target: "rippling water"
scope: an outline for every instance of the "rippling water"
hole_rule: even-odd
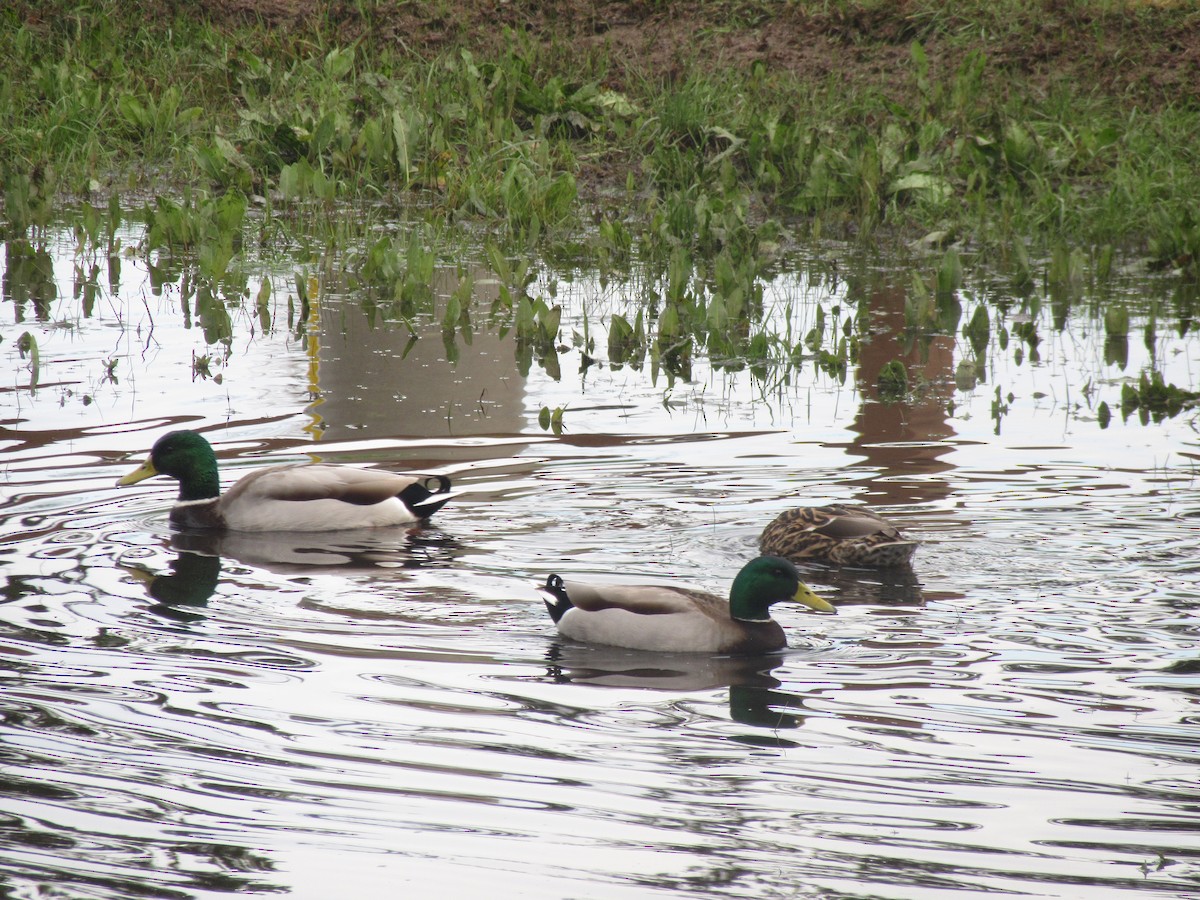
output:
[[[987,383],[964,390],[951,378],[960,348],[926,348],[931,394],[901,411],[870,401],[863,386],[812,375],[764,396],[748,373],[716,373],[698,362],[691,382],[652,383],[646,372],[581,366],[578,351],[563,354],[561,378],[517,372],[510,347],[486,335],[452,367],[437,336],[397,363],[408,334],[330,329],[341,301],[331,290],[320,331],[260,333],[223,362],[221,383],[194,376],[193,354],[210,350],[201,335],[173,323],[171,295],[152,301],[154,340],[107,313],[73,319],[66,298],[39,323],[4,308],[9,389],[0,394],[3,540],[0,544],[0,896],[22,897],[424,896],[568,897],[949,898],[992,892],[1035,897],[1194,897],[1200,890],[1200,497],[1194,417],[1100,429],[1079,402],[1079,375],[1095,348],[1087,320],[1045,342],[1038,363],[992,352]],[[867,500],[923,539],[912,574],[809,568],[810,582],[840,607],[836,618],[778,608],[793,647],[762,659],[672,658],[559,642],[535,590],[548,571],[687,581],[722,592],[772,515],[798,501]],[[111,485],[175,421],[209,429],[230,479],[265,457],[353,459],[450,473],[463,493],[424,529],[268,540],[175,533],[166,524],[170,484]],[[568,330],[615,297],[583,281],[558,286]],[[40,335],[42,386],[30,392],[7,334],[33,328]],[[1191,336],[1170,335],[1155,349],[1180,384],[1198,359]],[[566,404],[566,434],[556,438],[537,427],[538,408]],[[801,318],[825,295],[791,285]],[[994,387],[1014,396],[1002,418],[991,415]],[[145,296],[127,262],[126,295]],[[117,354],[116,384],[96,375]]]

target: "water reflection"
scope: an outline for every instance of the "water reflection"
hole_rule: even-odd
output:
[[[843,567],[812,561],[800,561],[797,566],[806,582],[821,585],[821,591],[828,591],[831,601],[839,606],[869,604],[887,606],[911,606],[923,604],[926,598],[921,581],[913,565],[874,569]],[[931,595],[931,599],[946,600],[960,595],[952,592],[936,591]]]
[[[862,400],[858,406],[852,428],[857,434],[847,447],[864,460],[863,475],[855,480],[866,488],[865,501],[871,505],[913,507],[945,499],[952,491],[952,481],[936,476],[953,468],[943,459],[952,449],[949,439],[956,434],[948,416],[955,390],[954,374],[956,341],[952,334],[907,335],[905,324],[906,290],[887,283],[870,288],[866,297],[871,323],[871,338],[862,342],[855,378]],[[903,362],[909,374],[910,383],[918,386],[904,402],[884,402],[879,398],[878,378],[883,367],[896,358]]]
[[[202,617],[186,608],[203,607],[218,587],[221,566],[220,557],[190,553],[182,553],[169,563],[169,572],[156,574],[149,569],[138,566],[124,566],[125,571],[145,588],[147,594],[156,601],[150,611],[182,621],[193,621]]]
[[[785,663],[782,655],[727,657],[698,654],[658,654],[615,648],[555,642],[547,653],[547,677],[556,682],[601,687],[662,691],[672,698],[682,692],[700,692],[723,688],[728,690],[728,713],[731,721],[770,730],[798,728],[805,718],[792,712],[804,708],[804,698],[776,690],[783,683],[770,673]],[[773,746],[784,746],[778,739],[744,737],[747,743],[765,742]]]
[[[558,682],[614,687],[628,687],[675,691],[698,691],[737,684],[749,687],[778,687],[780,682],[769,674],[783,663],[783,657],[778,655],[748,656],[712,656],[705,654],[660,654],[610,647],[555,642],[547,653],[547,676]]]
[[[434,525],[407,528],[358,529],[327,533],[281,532],[259,533],[183,530],[173,533],[170,545],[184,555],[197,554],[227,559],[278,574],[313,574],[328,570],[370,570],[388,568],[408,569],[449,564],[461,551],[459,541]]]
[[[221,585],[222,564],[247,567],[258,572],[307,579],[326,574],[373,574],[382,576],[392,570],[409,570],[450,565],[465,550],[455,538],[434,527],[422,526],[410,528],[353,530],[329,533],[294,532],[250,533],[179,529],[171,533],[168,546],[177,553],[164,570],[126,561],[121,567],[156,602],[149,608],[150,612],[185,623],[203,618],[198,609],[205,606]]]
[[[357,309],[353,294],[343,285],[327,280],[323,287],[319,334],[315,336],[315,373],[311,388],[315,396],[308,408],[314,435],[337,439],[400,435],[459,436],[482,434],[520,434],[526,423],[524,404],[525,380],[518,366],[511,337],[502,337],[496,328],[482,328],[474,332],[469,344],[451,357],[442,339],[444,330],[436,318],[421,316],[402,321],[387,318],[381,310]],[[472,302],[477,310],[490,308],[499,296],[499,285],[492,273],[479,265],[462,272],[445,268],[436,269],[431,291],[440,304],[455,293],[464,277],[473,284]]]
[[[58,295],[58,286],[54,271],[54,260],[45,244],[33,244],[23,239],[4,241],[5,255],[5,264],[0,286],[4,301],[12,304],[15,323],[20,324],[27,322],[30,311],[37,322],[45,322],[49,319],[52,306]]]

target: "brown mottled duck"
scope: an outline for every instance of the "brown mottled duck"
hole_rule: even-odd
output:
[[[796,561],[811,559],[825,561],[840,565],[879,567],[894,567],[908,564],[917,546],[917,542],[904,536],[898,528],[876,514],[860,507],[831,505],[819,507],[800,507],[783,512],[763,530],[759,540],[760,552]]]

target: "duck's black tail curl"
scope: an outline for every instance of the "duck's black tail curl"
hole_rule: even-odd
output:
[[[424,476],[403,490],[399,495],[401,499],[414,514],[422,518],[428,518],[441,509],[450,498],[449,492],[451,487],[450,479],[443,475]]]
[[[544,590],[553,597],[553,601],[548,598],[543,598],[552,620],[557,623],[565,613],[573,607],[566,590],[562,577],[556,574],[551,574],[547,579]]]

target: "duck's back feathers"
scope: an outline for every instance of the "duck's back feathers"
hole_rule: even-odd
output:
[[[444,492],[449,489],[449,480],[443,476],[398,475],[384,471],[328,464],[297,464],[267,468],[250,473],[233,485],[226,495],[230,502],[246,502],[264,500],[299,502],[332,499],[359,506],[369,506],[397,497],[411,498],[413,504],[426,501],[435,491]]]
[[[819,507],[800,507],[783,512],[763,530],[759,540],[761,552],[793,560],[820,559],[840,565],[855,565],[885,567],[905,565],[909,562],[917,546],[917,542],[906,537],[895,526],[866,508],[838,505]]]

